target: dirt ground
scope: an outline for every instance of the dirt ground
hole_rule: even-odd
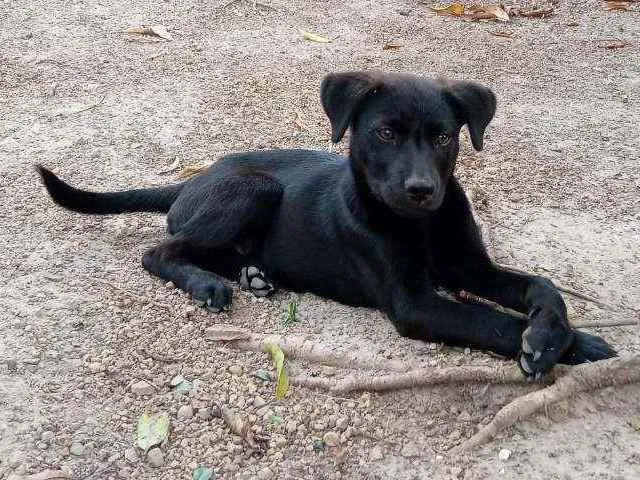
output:
[[[494,356],[401,339],[387,320],[374,310],[350,308],[306,294],[299,296],[300,322],[288,326],[283,321],[289,291],[262,302],[236,290],[232,312],[215,315],[195,308],[185,295],[143,272],[139,261],[144,250],[165,236],[162,216],[145,214],[100,217],[80,216],[53,206],[36,178],[31,165],[39,161],[74,183],[100,190],[175,182],[175,173],[159,174],[177,159],[181,166],[209,162],[226,152],[273,147],[329,148],[329,127],[318,102],[318,87],[323,74],[336,70],[375,69],[479,80],[495,89],[500,104],[482,153],[473,152],[466,137],[457,174],[478,200],[478,213],[489,227],[497,260],[537,272],[604,300],[613,310],[568,297],[572,318],[584,321],[638,318],[640,299],[640,72],[638,4],[628,12],[606,12],[599,1],[559,1],[551,18],[517,18],[507,24],[466,22],[436,15],[418,1],[215,0],[211,1],[7,1],[0,12],[0,251],[0,479],[20,479],[48,469],[60,469],[73,479],[189,479],[196,466],[211,466],[224,479],[493,479],[638,479],[640,474],[640,433],[627,424],[640,410],[640,386],[613,388],[581,395],[517,425],[492,443],[464,457],[452,458],[446,452],[469,436],[510,400],[537,387],[464,385],[338,397],[294,387],[286,400],[276,401],[273,384],[255,378],[256,370],[272,368],[267,355],[239,352],[204,340],[204,328],[219,322],[248,327],[257,332],[305,336],[339,349],[367,349],[420,366],[499,364]],[[137,418],[145,411],[169,413],[173,428],[156,467],[133,450]],[[272,438],[266,453],[250,452],[210,409],[216,403],[230,405]],[[640,350],[638,327],[595,328],[622,352]],[[121,31],[130,25],[163,23],[174,41],[140,43]],[[328,450],[317,441],[329,430],[342,435],[342,447]],[[178,373],[194,383],[193,390],[180,395],[168,384]],[[331,44],[304,42],[298,28],[329,36]],[[135,396],[130,387],[141,380],[149,381],[155,393]],[[291,373],[321,371],[319,366],[290,361]],[[603,48],[609,39],[625,40],[631,45],[616,50]],[[498,459],[500,448],[512,451],[507,461]],[[383,50],[388,41],[404,45],[397,50]],[[495,36],[508,29],[512,37]]]

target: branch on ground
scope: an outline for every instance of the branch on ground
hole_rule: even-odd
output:
[[[360,349],[338,350],[316,342],[299,337],[256,334],[247,332],[250,338],[228,342],[229,345],[240,350],[247,351],[265,352],[267,344],[274,343],[279,346],[287,358],[295,358],[328,365],[345,368],[367,370],[379,369],[397,372],[404,372],[412,368],[407,363],[397,360],[391,360],[375,353]]]
[[[341,379],[305,376],[297,376],[290,379],[291,384],[304,387],[324,389],[336,394],[343,394],[355,391],[381,391],[446,384],[471,383],[503,384],[512,383],[528,383],[518,366],[511,362],[511,364],[497,367],[483,366],[464,366],[437,368],[425,368],[391,374],[376,376],[350,375]],[[561,367],[554,370],[553,374],[547,376],[546,381],[552,381],[554,375],[567,368]]]
[[[581,392],[590,391],[616,385],[624,385],[640,382],[640,354],[632,354],[587,364],[579,365],[571,368],[567,374],[557,379],[555,383],[541,390],[519,397],[501,409],[490,423],[482,428],[472,437],[459,446],[452,449],[451,454],[457,454],[489,442],[501,431],[528,417],[551,404],[561,401]]]

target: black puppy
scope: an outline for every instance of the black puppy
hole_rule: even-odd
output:
[[[93,214],[108,214],[138,211],[168,212],[169,239],[145,253],[142,262],[147,270],[189,292],[195,301],[217,311],[230,305],[232,291],[223,278],[241,278],[241,285],[262,296],[272,289],[268,278],[289,289],[307,291],[352,305],[373,307],[385,311],[401,335],[417,339],[489,350],[517,359],[526,374],[537,377],[559,362],[573,364],[611,357],[616,354],[602,338],[570,329],[563,299],[551,282],[545,278],[514,273],[496,268],[486,253],[463,190],[453,174],[459,147],[459,132],[466,123],[475,150],[482,149],[484,131],[496,111],[496,98],[489,89],[471,82],[432,80],[406,75],[352,72],[327,75],[321,86],[321,100],[332,126],[332,140],[338,143],[351,125],[350,158],[318,151],[298,150],[257,151],[226,156],[200,175],[178,185],[111,193],[86,192],[69,186],[43,167],[37,168],[53,200],[67,209]],[[455,302],[437,293],[438,288],[454,291],[463,289],[528,315],[528,322],[483,306]]]

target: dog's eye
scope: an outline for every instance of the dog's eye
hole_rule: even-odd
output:
[[[383,127],[376,130],[377,135],[382,141],[386,142],[390,142],[394,140],[395,136],[394,131],[387,127]]]
[[[443,133],[441,133],[435,137],[433,141],[436,146],[444,146],[448,145],[451,141],[451,136],[447,134]]]

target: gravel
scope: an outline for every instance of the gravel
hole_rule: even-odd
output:
[[[299,321],[289,326],[282,321],[292,294],[281,290],[260,301],[234,287],[232,310],[216,315],[195,306],[185,293],[145,273],[139,261],[145,251],[167,237],[160,215],[85,216],[61,210],[45,197],[31,166],[41,161],[81,188],[117,190],[173,183],[183,166],[209,162],[228,152],[262,148],[329,148],[329,126],[317,96],[322,75],[335,70],[375,69],[479,80],[495,89],[500,103],[482,152],[472,151],[465,130],[457,172],[491,234],[492,247],[498,261],[553,277],[555,281],[596,296],[616,307],[616,313],[568,296],[570,316],[587,322],[633,314],[626,308],[640,304],[639,179],[637,121],[640,103],[637,13],[603,11],[600,0],[558,2],[555,15],[542,19],[513,18],[509,23],[467,22],[436,14],[415,1],[310,2],[306,0],[255,2],[67,2],[47,0],[14,3],[2,12],[0,86],[0,194],[5,201],[0,216],[0,270],[5,274],[0,286],[0,459],[18,459],[0,467],[1,475],[20,479],[59,467],[71,478],[96,478],[189,479],[197,465],[208,465],[229,480],[257,478],[266,468],[273,478],[340,478],[449,479],[454,475],[479,480],[501,477],[534,480],[579,471],[582,478],[636,478],[637,434],[626,423],[638,413],[638,385],[588,393],[550,409],[549,415],[531,418],[495,442],[452,463],[446,451],[472,434],[480,418],[486,422],[510,400],[532,390],[532,386],[445,385],[395,392],[339,396],[293,386],[285,399],[275,399],[274,372],[270,356],[203,339],[207,328],[221,323],[266,334],[296,335],[341,351],[366,350],[425,369],[464,364],[497,366],[503,361],[475,350],[454,349],[401,338],[384,315],[367,309],[348,307],[307,294],[297,294]],[[173,423],[168,439],[157,450],[159,468],[148,458],[132,463],[124,451],[136,441],[136,421],[144,412],[176,412],[188,404],[196,414]],[[255,449],[228,428],[219,415],[222,404],[244,416],[260,445]],[[141,42],[122,31],[130,25],[164,23],[174,40]],[[620,351],[640,351],[640,339],[633,328],[600,329]],[[336,380],[354,372],[286,358],[289,374],[333,374]],[[314,442],[330,431],[340,435],[340,445],[314,451]],[[601,38],[627,39],[631,46],[610,51],[597,45]],[[330,37],[327,45],[302,40],[298,27]],[[517,453],[517,461],[501,461],[496,453],[501,446]],[[81,457],[70,453],[74,441],[84,445]],[[384,51],[386,42],[396,42],[404,46]],[[159,174],[177,160],[178,170]],[[380,375],[377,364],[366,375]],[[346,143],[332,148],[345,153]]]

